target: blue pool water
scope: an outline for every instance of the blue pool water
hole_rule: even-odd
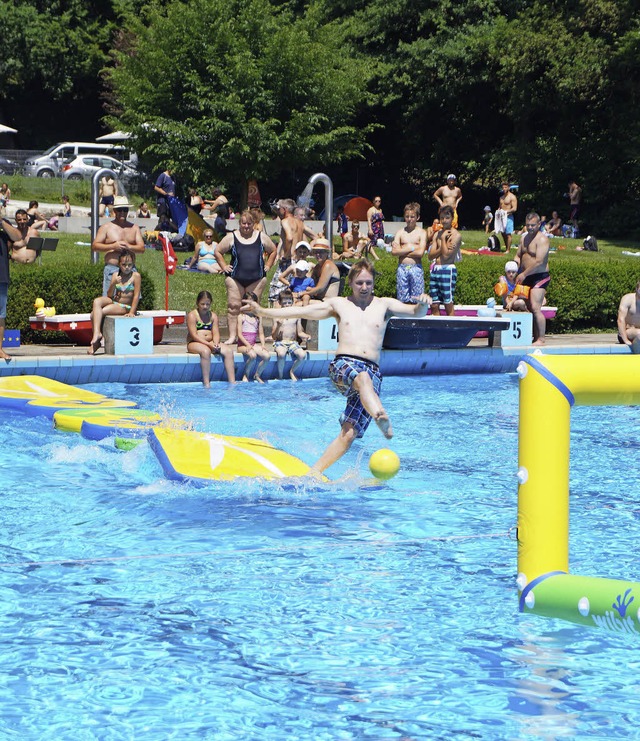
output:
[[[198,488],[166,481],[154,454],[145,446],[128,453],[53,430],[50,420],[4,412],[0,456],[3,485],[0,536],[0,633],[4,642],[0,670],[0,739],[434,739],[638,738],[640,709],[634,682],[637,646],[633,638],[517,613],[515,544],[517,444],[517,379],[513,376],[386,378],[384,399],[397,432],[392,445],[403,461],[400,474],[380,489],[365,488],[367,456],[386,443],[373,428],[330,473],[338,482],[323,486],[300,482],[293,490],[254,480]],[[575,409],[573,422],[571,563],[573,572],[639,580],[635,543],[640,510],[635,489],[640,427],[635,409]],[[325,380],[202,389],[199,385],[90,387],[112,397],[137,399],[140,407],[196,421],[198,429],[262,437],[312,463],[335,433],[343,402]]]

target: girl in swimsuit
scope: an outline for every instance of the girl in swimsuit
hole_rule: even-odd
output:
[[[338,296],[340,292],[340,272],[337,266],[333,260],[329,259],[330,251],[329,241],[325,239],[317,239],[311,244],[313,256],[317,263],[312,270],[311,274],[316,286],[307,288],[303,293],[312,299],[321,300],[325,298]]]
[[[245,366],[242,381],[249,381],[252,370],[258,357],[260,361],[256,368],[253,380],[264,383],[261,375],[266,363],[270,358],[270,352],[265,348],[266,343],[263,326],[262,319],[254,314],[239,314],[238,351],[246,356]],[[242,301],[257,301],[256,293],[245,293]]]
[[[87,354],[94,354],[101,344],[102,338],[101,331],[104,317],[108,315],[116,315],[134,317],[136,312],[140,296],[141,278],[140,273],[134,270],[135,266],[135,255],[131,250],[123,248],[119,256],[119,271],[113,274],[106,296],[100,296],[94,300],[91,314],[93,334]]]
[[[267,234],[256,229],[252,213],[246,209],[240,216],[239,229],[226,235],[215,248],[215,253],[218,264],[225,275],[225,283],[227,291],[229,337],[225,344],[235,344],[238,340],[237,323],[242,301],[242,296],[246,293],[255,293],[259,300],[266,283],[266,276],[276,257],[276,247]],[[227,264],[223,256],[231,251],[231,263]],[[268,257],[265,263],[264,252]]]
[[[199,271],[206,272],[213,274],[220,274],[222,270],[217,261],[215,255],[214,231],[208,228],[203,234],[203,240],[196,244],[195,249],[190,266],[191,268],[196,267]]]
[[[221,345],[218,316],[211,311],[212,295],[207,291],[201,291],[198,295],[196,301],[196,309],[187,314],[187,353],[199,354],[202,373],[202,380],[205,388],[210,388],[211,355],[218,355],[222,357],[228,381],[235,384],[234,350],[230,345]]]

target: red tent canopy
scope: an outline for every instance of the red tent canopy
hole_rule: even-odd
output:
[[[344,212],[351,221],[366,221],[367,217],[367,211],[372,207],[373,203],[369,200],[363,197],[357,197],[352,198],[344,204]]]

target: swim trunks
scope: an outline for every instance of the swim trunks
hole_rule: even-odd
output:
[[[287,354],[293,359],[295,358],[295,353],[299,350],[303,350],[299,343],[295,341],[275,341],[274,344],[274,349],[283,347],[286,349],[285,358]]]
[[[382,380],[382,375],[377,364],[362,358],[348,355],[336,355],[329,367],[329,377],[339,392],[347,398],[346,408],[340,417],[340,425],[349,422],[354,426],[358,438],[362,437],[370,423],[372,418],[363,406],[358,392],[352,388],[355,379],[362,372],[366,372],[372,380],[375,393],[380,395]]]
[[[526,276],[522,282],[522,285],[531,288],[542,289],[546,290],[550,282],[550,276],[549,272],[542,272]]]
[[[512,234],[514,231],[514,215],[512,214],[508,214],[506,219],[506,223],[504,231],[505,234]]]
[[[402,264],[398,267],[396,276],[397,284],[397,297],[401,302],[415,305],[416,301],[413,297],[419,296],[424,293],[425,285],[425,281],[423,269],[421,265],[415,264]]]
[[[105,205],[113,205],[114,203],[114,196],[103,196],[100,202]]]
[[[454,295],[457,279],[457,269],[455,265],[442,265],[432,264],[431,267],[429,293],[434,303],[450,304],[454,302]]]

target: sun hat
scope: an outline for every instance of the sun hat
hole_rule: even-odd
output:
[[[128,200],[126,196],[115,196],[113,206],[112,204],[112,209],[115,210],[120,208],[125,209],[123,208],[131,209],[135,207],[132,204],[128,203]]]
[[[518,264],[514,261],[508,261],[505,265],[505,272],[508,272],[512,271],[517,272],[518,270]]]
[[[311,247],[312,250],[330,251],[331,249],[330,245],[328,240],[323,238],[318,238],[312,242]]]
[[[311,247],[309,243],[303,240],[298,242],[295,246],[295,250],[297,250],[302,247],[306,248],[309,251],[311,251]]]
[[[312,266],[308,262],[304,260],[299,260],[301,261],[296,262],[294,268],[295,266],[295,270],[300,271],[308,272],[310,270]]]

